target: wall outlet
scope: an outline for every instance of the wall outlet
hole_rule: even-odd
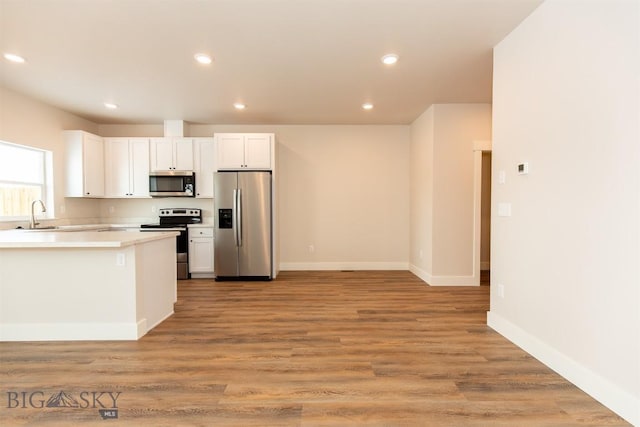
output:
[[[424,259],[423,258],[423,251],[424,250],[420,249],[418,255],[420,260]]]
[[[110,214],[111,213],[114,213],[115,211],[115,207],[113,206],[109,206],[108,210]]]
[[[309,253],[313,253],[315,252],[315,248],[314,245],[309,245],[308,248]]]
[[[500,298],[504,298],[505,291],[504,289],[504,285],[502,284],[497,284],[497,294]]]
[[[123,253],[117,253],[116,258],[116,266],[124,266],[125,264],[125,254]]]
[[[66,207],[63,203],[63,205],[60,205],[59,209],[59,213],[62,214],[64,214],[66,211]]]
[[[151,207],[151,212],[154,213],[158,210],[157,209],[155,205]]]

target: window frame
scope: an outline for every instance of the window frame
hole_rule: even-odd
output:
[[[42,172],[43,182],[4,180],[0,177],[0,184],[20,184],[32,186],[41,186],[42,199],[47,209],[45,213],[37,212],[39,219],[55,219],[54,195],[53,174],[53,155],[52,151],[40,148],[9,142],[4,140],[0,140],[0,147],[1,145],[17,148],[23,150],[36,152],[42,154],[42,164],[43,170]],[[0,222],[10,222],[30,220],[30,212],[24,215],[12,216],[2,216],[0,213]]]

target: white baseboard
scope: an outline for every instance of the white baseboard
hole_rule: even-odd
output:
[[[148,331],[149,329],[147,326],[147,319],[145,318],[146,319],[142,319],[137,322],[137,335],[136,339],[138,339],[145,335]]]
[[[134,322],[128,323],[18,323],[4,324],[0,325],[0,341],[58,341],[99,340],[138,340],[140,331],[146,329],[146,321],[144,321],[140,324]]]
[[[472,275],[470,276],[434,276],[414,265],[410,265],[409,270],[414,274],[431,286],[479,286],[479,279]]]
[[[422,280],[427,284],[430,284],[432,277],[429,273],[424,270],[423,270],[412,264],[411,264],[409,268],[410,272],[411,272]]]
[[[215,274],[213,273],[191,273],[191,278],[194,279],[204,279],[215,278]]]
[[[408,270],[409,266],[408,263],[402,262],[300,262],[302,263],[292,262],[290,263],[286,262],[280,264],[280,271],[329,271],[352,270]]]
[[[640,399],[625,391],[565,355],[546,343],[522,329],[496,313],[489,311],[487,315],[487,324],[493,329],[553,370],[632,424],[640,427]]]

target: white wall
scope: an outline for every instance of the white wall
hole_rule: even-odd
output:
[[[279,143],[279,173],[281,257],[284,269],[407,269],[409,237],[409,142],[407,126],[293,126],[280,128],[277,132]],[[309,253],[309,245],[314,245],[315,252]]]
[[[98,203],[94,200],[86,199],[64,199],[64,166],[65,148],[62,136],[62,130],[79,129],[94,133],[97,133],[97,126],[93,123],[15,92],[0,87],[0,140],[4,141],[48,150],[53,152],[54,185],[54,206],[48,206],[48,210],[55,212],[56,221],[42,221],[40,222],[63,224],[69,223],[94,222],[99,215]],[[18,225],[25,226],[29,221],[0,222],[0,228],[14,228]]]
[[[409,126],[331,126],[284,125],[272,126],[246,125],[204,125],[190,124],[188,131],[189,136],[211,136],[216,132],[275,132],[278,143],[279,218],[280,260],[283,269],[408,269],[409,223]],[[149,215],[153,206],[161,207],[161,199],[134,201],[104,200],[101,206],[102,214],[115,220],[127,222],[131,217],[143,218]],[[142,136],[150,132],[161,132],[163,127],[100,125],[101,136]],[[191,204],[204,210],[204,216],[212,216],[211,202],[192,200]],[[115,213],[108,213],[112,205]]]
[[[496,47],[494,53],[494,71],[492,273],[490,325],[631,422],[640,426],[640,206],[639,57],[639,2],[626,0],[588,1],[548,0]],[[511,217],[497,217],[497,203],[511,203]],[[528,160],[531,173],[523,176],[516,174],[516,164]],[[506,171],[506,184],[497,184],[496,171]],[[499,283],[504,286],[504,299],[498,296]]]
[[[469,285],[474,283],[473,259],[474,241],[474,140],[491,140],[491,104],[437,104],[432,106],[411,125],[412,178],[411,183],[411,219],[412,233],[410,264],[413,272],[432,285]]]
[[[460,277],[461,282],[452,284],[469,284],[466,279],[473,276],[474,208],[474,183],[473,140],[491,140],[491,104],[439,104],[435,106],[434,155],[433,246],[433,274],[436,282],[446,282],[450,278]]]
[[[413,122],[410,128],[411,136],[411,143],[410,147],[411,155],[410,210],[411,239],[410,246],[410,265],[413,272],[427,281],[433,270],[433,192],[434,136],[434,116],[435,106],[432,106]]]

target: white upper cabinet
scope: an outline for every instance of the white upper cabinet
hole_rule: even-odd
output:
[[[191,171],[195,170],[194,169],[193,138],[173,138],[174,152],[174,170]]]
[[[214,139],[216,143],[216,158],[218,166],[218,169],[240,169],[244,164],[244,134],[215,134]]]
[[[274,134],[261,134],[263,133],[232,134],[221,133],[213,135],[216,142],[216,158],[218,170],[244,170],[248,169],[267,170],[271,170],[274,153]]]
[[[82,197],[95,198],[104,196],[104,165],[103,138],[83,131],[75,130],[73,131],[64,131],[64,136],[66,144],[66,197]]]
[[[142,198],[149,197],[149,138],[105,138],[105,191],[106,197],[138,197]]]
[[[151,138],[150,143],[150,169],[153,171],[167,171],[171,170],[190,171],[194,171],[194,161],[193,138],[171,137],[165,138]]]
[[[245,137],[245,168],[264,169],[272,169],[273,134],[247,134]]]
[[[215,146],[213,138],[194,138],[194,169],[196,177],[196,198],[213,198],[214,190],[214,174],[216,170],[215,161]]]
[[[130,195],[138,197],[149,197],[149,138],[131,138],[129,142],[131,171],[130,172]]]

